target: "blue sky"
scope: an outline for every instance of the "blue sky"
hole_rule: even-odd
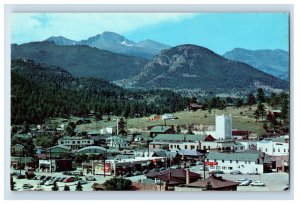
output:
[[[75,40],[81,40],[106,31],[116,32],[135,42],[147,39],[154,40],[172,46],[183,44],[194,44],[206,47],[214,51],[219,54],[224,54],[225,52],[237,47],[254,50],[259,49],[280,49],[288,51],[289,34],[288,29],[289,25],[287,13],[144,13],[136,13],[132,14],[128,13],[104,13],[100,14],[94,13],[15,13],[12,17],[12,42],[19,44],[34,41],[40,41],[52,36],[63,36]]]

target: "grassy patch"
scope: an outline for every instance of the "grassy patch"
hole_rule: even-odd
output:
[[[234,108],[236,107],[229,107],[223,110],[212,109],[210,114],[207,110],[199,110],[195,112],[185,111],[177,112],[173,114],[179,119],[174,120],[170,120],[166,121],[166,125],[183,125],[194,124],[215,125],[215,115],[226,114],[231,114],[233,121],[233,128],[240,130],[247,130],[256,133],[257,135],[261,135],[265,132],[262,127],[262,123],[257,123],[254,117],[254,112],[257,106]],[[163,125],[164,121],[160,120],[156,121],[150,121],[148,117],[142,117],[140,118],[130,118],[126,120],[127,122],[126,129],[130,130],[130,132],[139,131],[143,131],[148,126],[159,125]],[[111,121],[107,121],[106,116],[102,121],[98,122],[92,119],[92,123],[79,125],[78,128],[86,131],[91,130],[99,129],[105,127],[116,125],[116,117],[112,116]],[[71,120],[75,122],[78,118],[72,118]]]

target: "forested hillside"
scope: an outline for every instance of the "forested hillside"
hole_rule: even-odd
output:
[[[137,114],[144,116],[156,113],[158,114],[168,112],[173,112],[183,110],[186,106],[189,100],[180,95],[170,91],[156,90],[147,91],[133,90],[125,90],[106,81],[93,78],[76,78],[66,71],[57,67],[51,67],[35,63],[31,60],[21,58],[21,59],[12,60],[11,71],[11,112],[12,124],[20,124],[26,121],[29,123],[42,123],[47,117],[67,117],[71,114],[74,115],[83,116],[93,111],[99,114],[112,114],[127,117],[133,117]]]

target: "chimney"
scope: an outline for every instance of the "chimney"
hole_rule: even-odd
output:
[[[189,169],[185,169],[186,173],[186,184],[189,184],[190,182],[190,173],[189,175],[190,171]]]

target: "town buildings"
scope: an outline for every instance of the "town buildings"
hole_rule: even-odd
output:
[[[89,146],[94,144],[94,140],[82,137],[72,136],[64,136],[63,138],[58,140],[58,145],[63,145],[67,147],[69,147],[73,150],[77,150],[83,147]]]

